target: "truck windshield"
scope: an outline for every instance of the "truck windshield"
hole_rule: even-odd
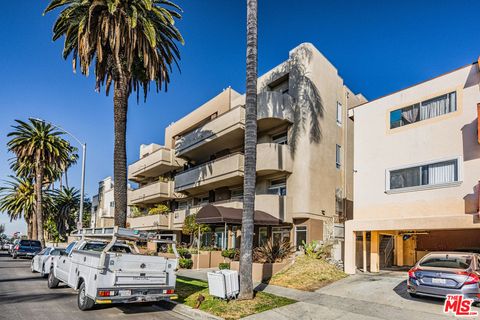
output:
[[[107,245],[107,243],[87,243],[82,250],[92,251],[101,252]],[[110,252],[125,253],[131,253],[131,251],[129,247],[122,245],[114,245],[110,250]]]

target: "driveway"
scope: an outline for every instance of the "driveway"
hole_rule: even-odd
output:
[[[263,287],[263,291],[286,296],[301,302],[248,317],[246,319],[278,320],[295,319],[299,320],[308,319],[359,319],[418,320],[451,319],[455,316],[443,314],[443,301],[439,299],[423,299],[411,298],[406,291],[406,272],[383,272],[377,275],[361,274],[353,275],[313,292],[305,292],[297,290],[286,290],[280,287],[270,286]],[[480,312],[480,308],[474,309]]]
[[[167,309],[168,305],[157,304],[153,305],[139,304],[100,306],[91,311],[82,312],[77,307],[76,292],[66,286],[62,286],[57,289],[48,289],[46,281],[37,273],[30,273],[30,260],[19,259],[13,260],[4,251],[0,251],[0,319],[13,319],[60,320],[77,319],[94,320],[123,319],[140,320],[169,319],[176,320],[189,318]]]

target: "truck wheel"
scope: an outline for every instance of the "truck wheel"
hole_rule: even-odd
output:
[[[85,311],[90,309],[94,306],[95,302],[95,301],[87,296],[86,293],[85,283],[83,282],[80,286],[78,295],[77,299],[78,307],[80,310]]]
[[[58,287],[60,281],[54,276],[53,271],[52,269],[49,274],[47,282],[48,288],[52,289]]]

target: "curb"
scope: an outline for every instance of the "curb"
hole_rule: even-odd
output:
[[[194,319],[209,320],[224,320],[224,318],[219,317],[198,309],[195,309],[189,306],[184,305],[174,301],[168,301],[167,303],[171,304],[173,306],[171,310],[175,312],[186,316]]]

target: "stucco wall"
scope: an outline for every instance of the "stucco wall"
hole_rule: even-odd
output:
[[[473,215],[477,210],[477,187],[480,176],[480,146],[477,142],[477,115],[476,104],[480,102],[478,65],[474,64],[379,99],[353,109],[355,125],[355,194],[353,231],[372,226],[376,228],[388,227],[392,230],[406,226],[406,220],[416,221],[408,226],[418,228],[479,228],[478,218]],[[445,159],[451,159],[459,157],[459,184],[447,187],[390,194],[386,193],[386,171],[393,168],[413,166],[417,164]],[[457,90],[457,111],[441,116],[390,130],[389,114],[392,110],[449,92]]]

